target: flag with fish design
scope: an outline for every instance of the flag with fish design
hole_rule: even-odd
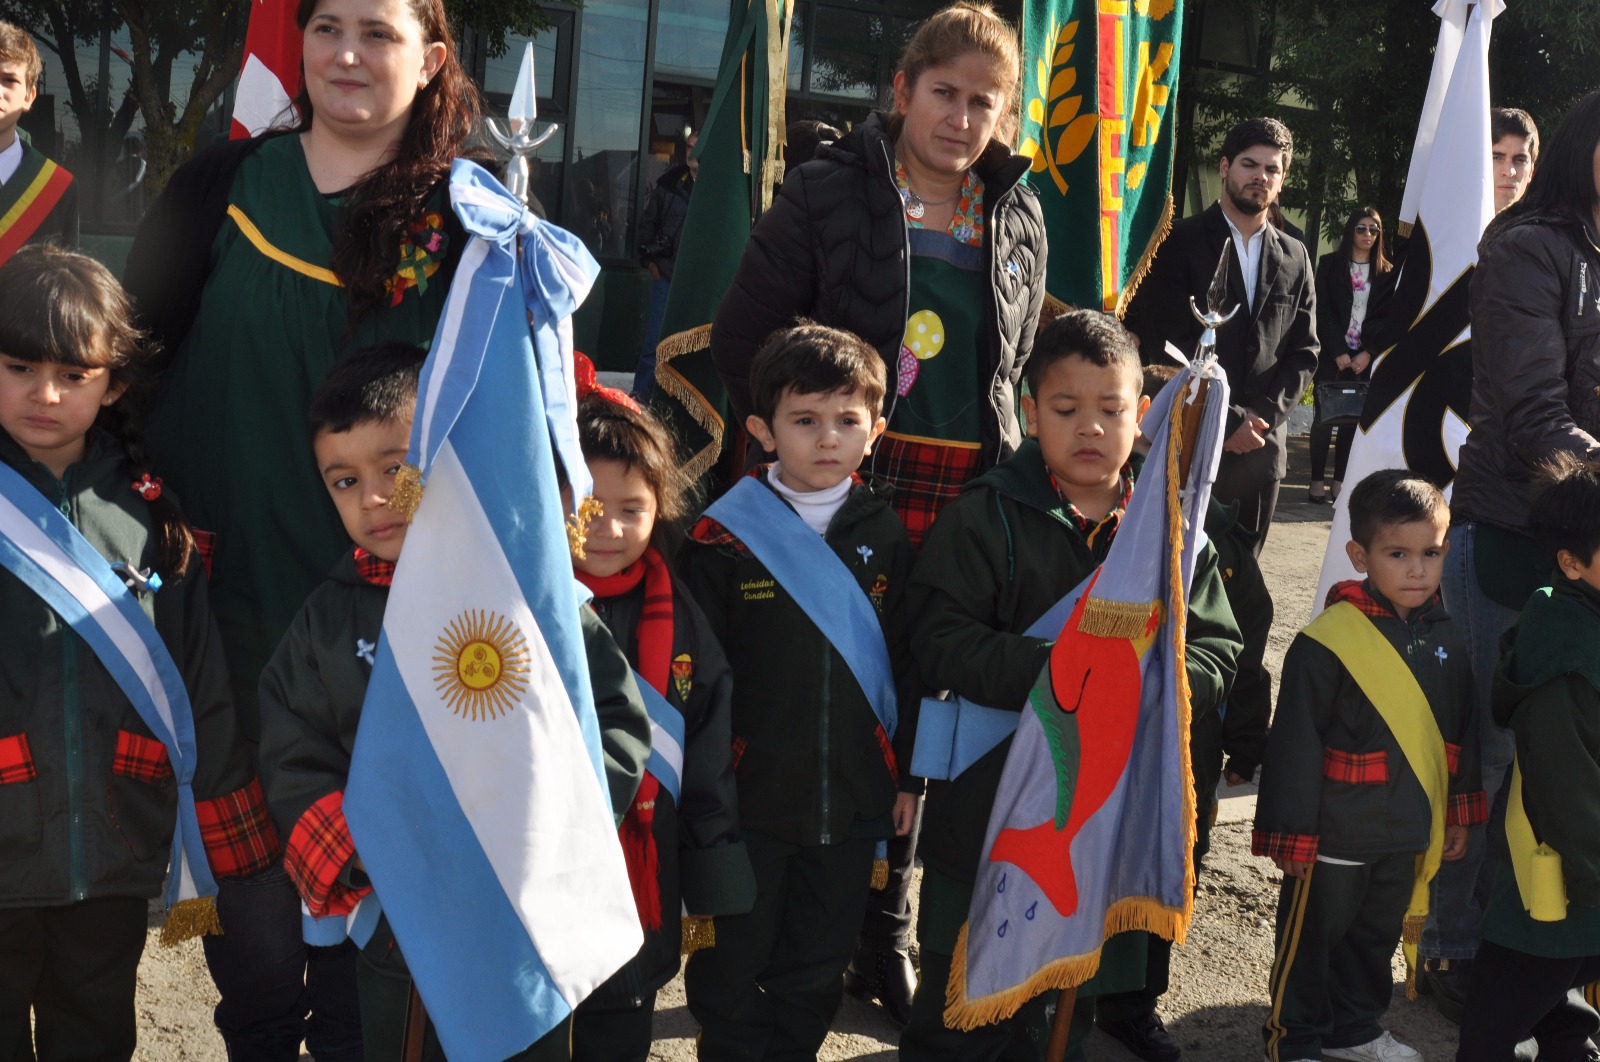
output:
[[[966,1030],[1007,1018],[1041,991],[1079,986],[1097,972],[1104,940],[1118,932],[1143,929],[1182,942],[1193,910],[1195,802],[1189,751],[1189,694],[1184,663],[1187,596],[1204,538],[1202,529],[1220,452],[1228,401],[1227,382],[1209,358],[1185,369],[1156,397],[1142,425],[1155,442],[1108,555],[1075,605],[1021,716],[993,806],[966,926],[960,932],[946,993],[945,1022]]]

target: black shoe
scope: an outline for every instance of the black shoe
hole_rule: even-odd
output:
[[[858,949],[844,975],[845,988],[855,997],[869,1001],[877,1001],[895,1024],[904,1027],[909,1021],[917,978],[909,956],[905,951],[892,948],[863,948]]]
[[[1158,1014],[1153,1011],[1139,1018],[1120,1021],[1097,1020],[1097,1027],[1121,1043],[1137,1057],[1145,1062],[1177,1062],[1181,1057],[1181,1047],[1165,1028]]]
[[[1434,997],[1435,1005],[1442,1016],[1458,1026],[1461,1022],[1472,960],[1425,959],[1418,984],[1426,980],[1428,988],[1427,994]]]

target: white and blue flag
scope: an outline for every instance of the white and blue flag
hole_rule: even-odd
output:
[[[505,1059],[553,1029],[590,993],[638,951],[642,935],[604,777],[555,464],[561,458],[577,499],[590,491],[577,442],[570,314],[588,293],[599,268],[577,237],[535,218],[481,167],[457,160],[451,176],[451,201],[469,236],[420,384],[409,459],[426,485],[395,574],[352,759],[344,806],[353,838],[446,1053],[459,1062]]]

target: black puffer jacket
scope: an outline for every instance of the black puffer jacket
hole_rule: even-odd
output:
[[[1533,468],[1557,449],[1588,455],[1600,447],[1600,251],[1593,232],[1571,219],[1535,215],[1502,228],[1493,225],[1480,245],[1478,265],[1470,284],[1472,332],[1473,386],[1469,418],[1472,431],[1461,449],[1452,503],[1453,518],[1485,522],[1516,531],[1527,530],[1528,494]]]
[[[669,168],[652,187],[647,200],[641,225],[638,246],[640,264],[647,267],[654,262],[665,280],[672,277],[694,185],[694,177],[686,164],[681,163]]]
[[[751,413],[747,372],[766,336],[802,316],[858,334],[881,353],[893,383],[909,308],[909,255],[903,203],[893,176],[893,148],[883,115],[874,113],[840,141],[820,146],[815,159],[789,173],[771,207],[755,227],[733,281],[718,310],[711,338],[712,357],[740,419]],[[1029,354],[1045,291],[1046,241],[1042,215],[1033,191],[1019,182],[1030,161],[993,141],[973,167],[984,182],[985,246],[993,297],[986,309],[988,344],[981,378],[988,382],[991,410],[983,425],[985,453],[991,463],[1011,454],[1020,441],[1013,393]]]

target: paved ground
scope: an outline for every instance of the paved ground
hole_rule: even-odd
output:
[[[1259,1028],[1266,1013],[1265,987],[1270,960],[1278,875],[1268,862],[1248,855],[1249,826],[1254,810],[1253,790],[1224,790],[1212,852],[1200,877],[1195,919],[1187,946],[1174,952],[1173,989],[1161,1008],[1168,1025],[1194,1062],[1248,1062],[1262,1058]],[[216,999],[196,943],[167,952],[152,941],[141,971],[139,1058],[153,1062],[221,1062],[224,1053],[208,1017]],[[1291,440],[1291,471],[1262,562],[1277,606],[1268,660],[1274,674],[1293,634],[1307,619],[1328,533],[1329,506],[1306,503],[1306,454],[1303,440]],[[822,1059],[894,1059],[896,1031],[879,1010],[847,998],[822,1054]],[[1396,959],[1397,992],[1387,1021],[1399,1037],[1421,1050],[1430,1062],[1444,1062],[1455,1054],[1455,1028],[1440,1018],[1428,1001],[1406,1002]],[[656,1020],[657,1041],[652,1060],[691,1060],[694,1025],[683,1005],[681,979],[661,993]],[[1098,1033],[1088,1051],[1094,1062],[1127,1062],[1134,1057]]]

